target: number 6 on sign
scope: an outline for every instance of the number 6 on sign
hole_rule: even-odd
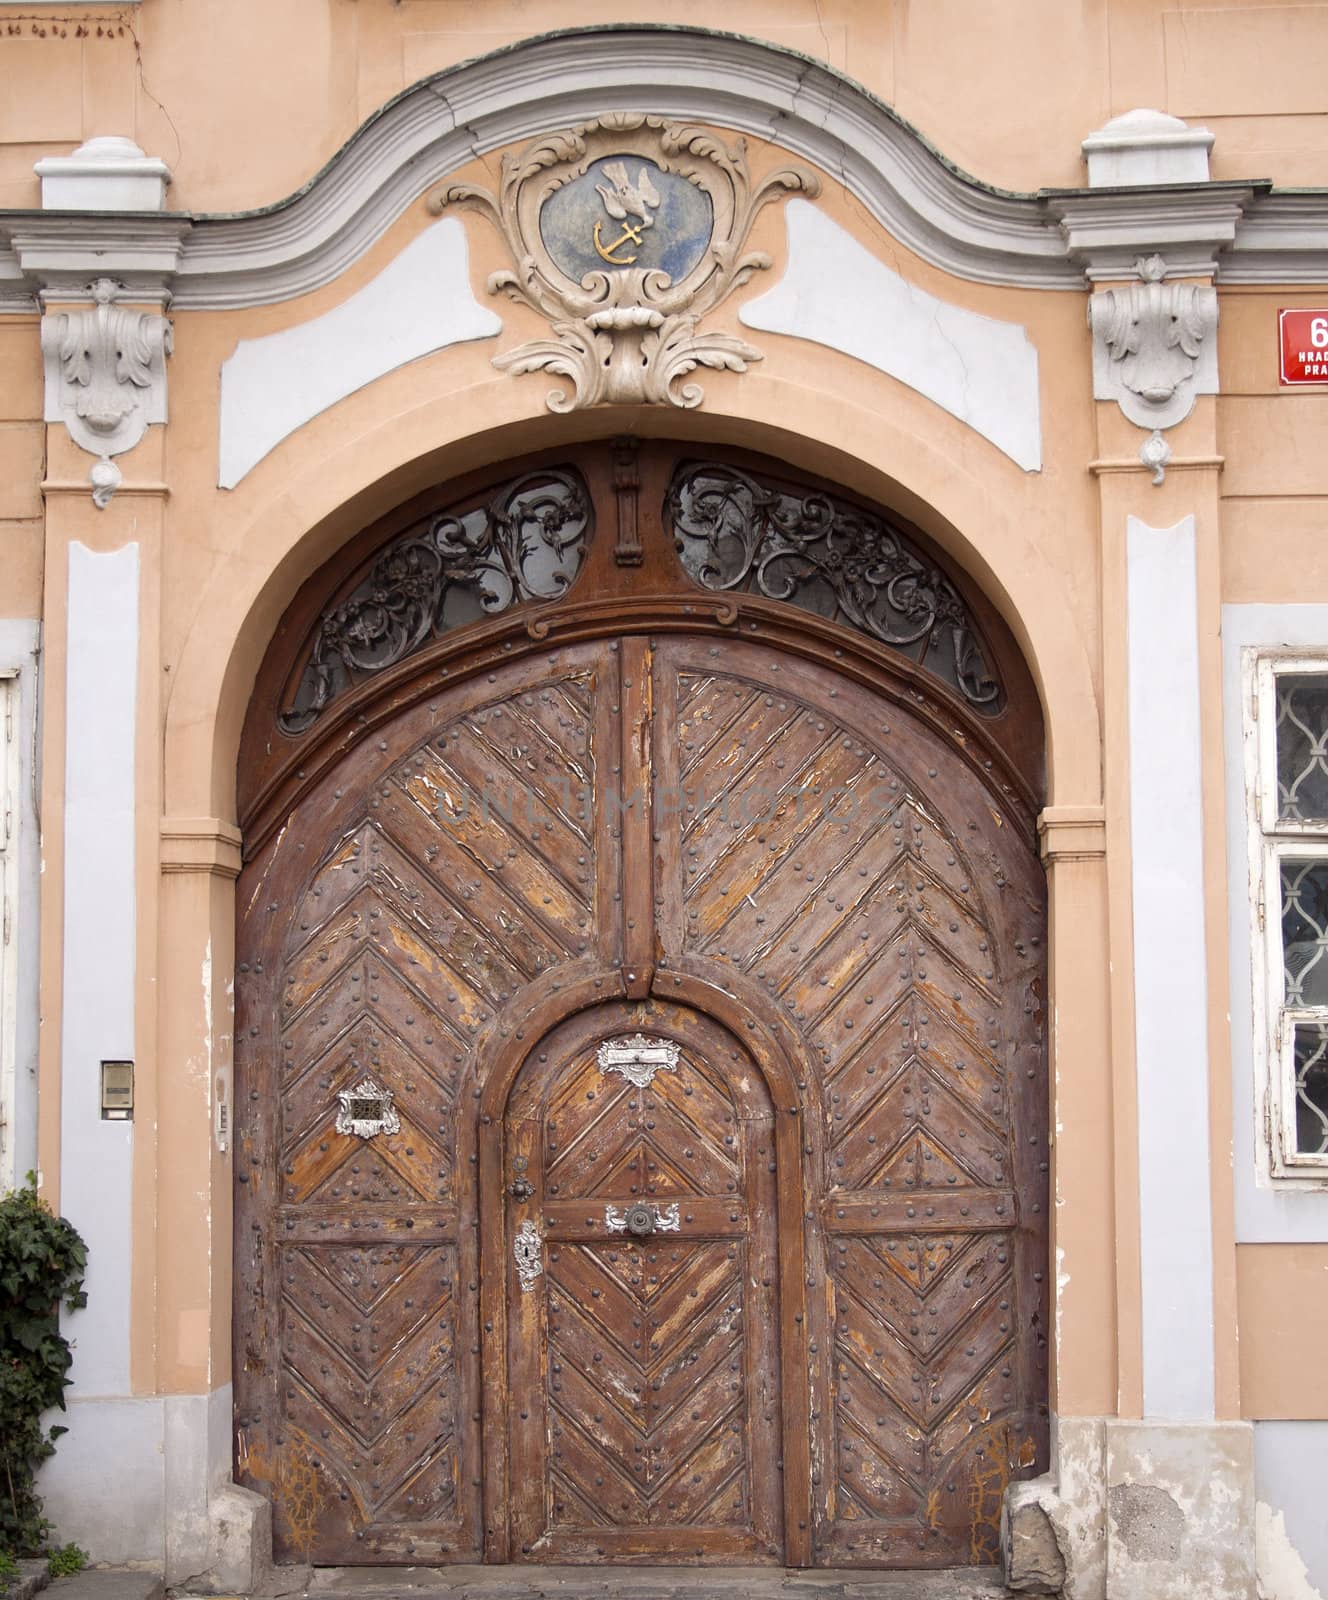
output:
[[[1328,308],[1322,309],[1283,309],[1279,311],[1280,347],[1280,383],[1285,386],[1305,386],[1328,385]]]

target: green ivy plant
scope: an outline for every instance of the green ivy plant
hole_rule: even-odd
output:
[[[54,1451],[54,1441],[67,1429],[43,1426],[43,1414],[54,1406],[62,1409],[72,1357],[70,1346],[59,1330],[60,1301],[73,1311],[87,1304],[82,1286],[88,1251],[73,1225],[55,1215],[37,1194],[35,1175],[29,1172],[25,1186],[0,1197],[0,1550],[16,1556],[34,1555],[42,1549],[50,1529],[34,1484],[37,1469]]]
[[[72,1542],[59,1547],[53,1547],[47,1551],[47,1572],[52,1579],[71,1575],[80,1571],[88,1564],[88,1553]]]

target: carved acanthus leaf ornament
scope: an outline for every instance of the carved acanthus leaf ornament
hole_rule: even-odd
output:
[[[1137,426],[1151,430],[1170,428],[1190,414],[1198,393],[1216,391],[1215,338],[1218,316],[1217,293],[1211,285],[1166,282],[1167,264],[1159,255],[1153,255],[1136,261],[1137,282],[1093,293],[1089,306],[1089,323],[1093,335],[1095,394],[1098,399],[1115,399],[1124,415]]]
[[[755,273],[772,265],[768,253],[744,249],[759,211],[782,195],[819,193],[819,180],[804,168],[784,167],[753,183],[743,140],[730,147],[704,129],[641,114],[613,113],[538,140],[516,155],[504,156],[499,192],[453,184],[432,198],[434,211],[460,205],[484,213],[500,231],[517,266],[491,274],[487,285],[546,317],[551,336],[534,339],[496,357],[493,365],[515,374],[544,370],[569,380],[570,387],[551,390],[546,404],[559,413],[603,403],[701,405],[702,386],[683,380],[697,367],[742,371],[762,353],[735,335],[703,329],[700,321]]]
[[[46,371],[46,421],[63,421],[75,444],[98,458],[89,475],[95,505],[103,509],[121,482],[121,473],[110,458],[136,446],[150,423],[166,421],[165,361],[172,349],[172,327],[165,315],[127,308],[116,303],[127,291],[109,278],[99,278],[88,287],[90,305],[81,309],[48,312],[42,319],[41,341]]]

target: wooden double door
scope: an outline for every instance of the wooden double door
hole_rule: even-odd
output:
[[[272,1499],[278,1558],[326,1562],[603,1561],[929,1566],[995,1561],[1001,1496],[1009,1478],[1045,1468],[1046,1235],[1041,876],[1030,841],[970,751],[835,659],[684,622],[494,655],[451,687],[435,681],[343,740],[248,862],[240,883],[236,1265],[236,1475]]]

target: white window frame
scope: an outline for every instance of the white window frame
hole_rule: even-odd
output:
[[[1252,935],[1254,1046],[1257,1124],[1264,1132],[1259,1155],[1260,1175],[1277,1185],[1328,1188],[1328,1154],[1303,1154],[1296,1149],[1294,1046],[1296,1022],[1328,1021],[1328,1009],[1286,1006],[1281,897],[1282,863],[1286,858],[1328,860],[1328,817],[1320,821],[1288,821],[1279,819],[1276,736],[1276,681],[1280,676],[1311,674],[1328,677],[1328,648],[1318,654],[1299,649],[1246,648],[1242,654],[1242,686],[1244,690],[1246,778],[1251,899],[1254,916]]]

